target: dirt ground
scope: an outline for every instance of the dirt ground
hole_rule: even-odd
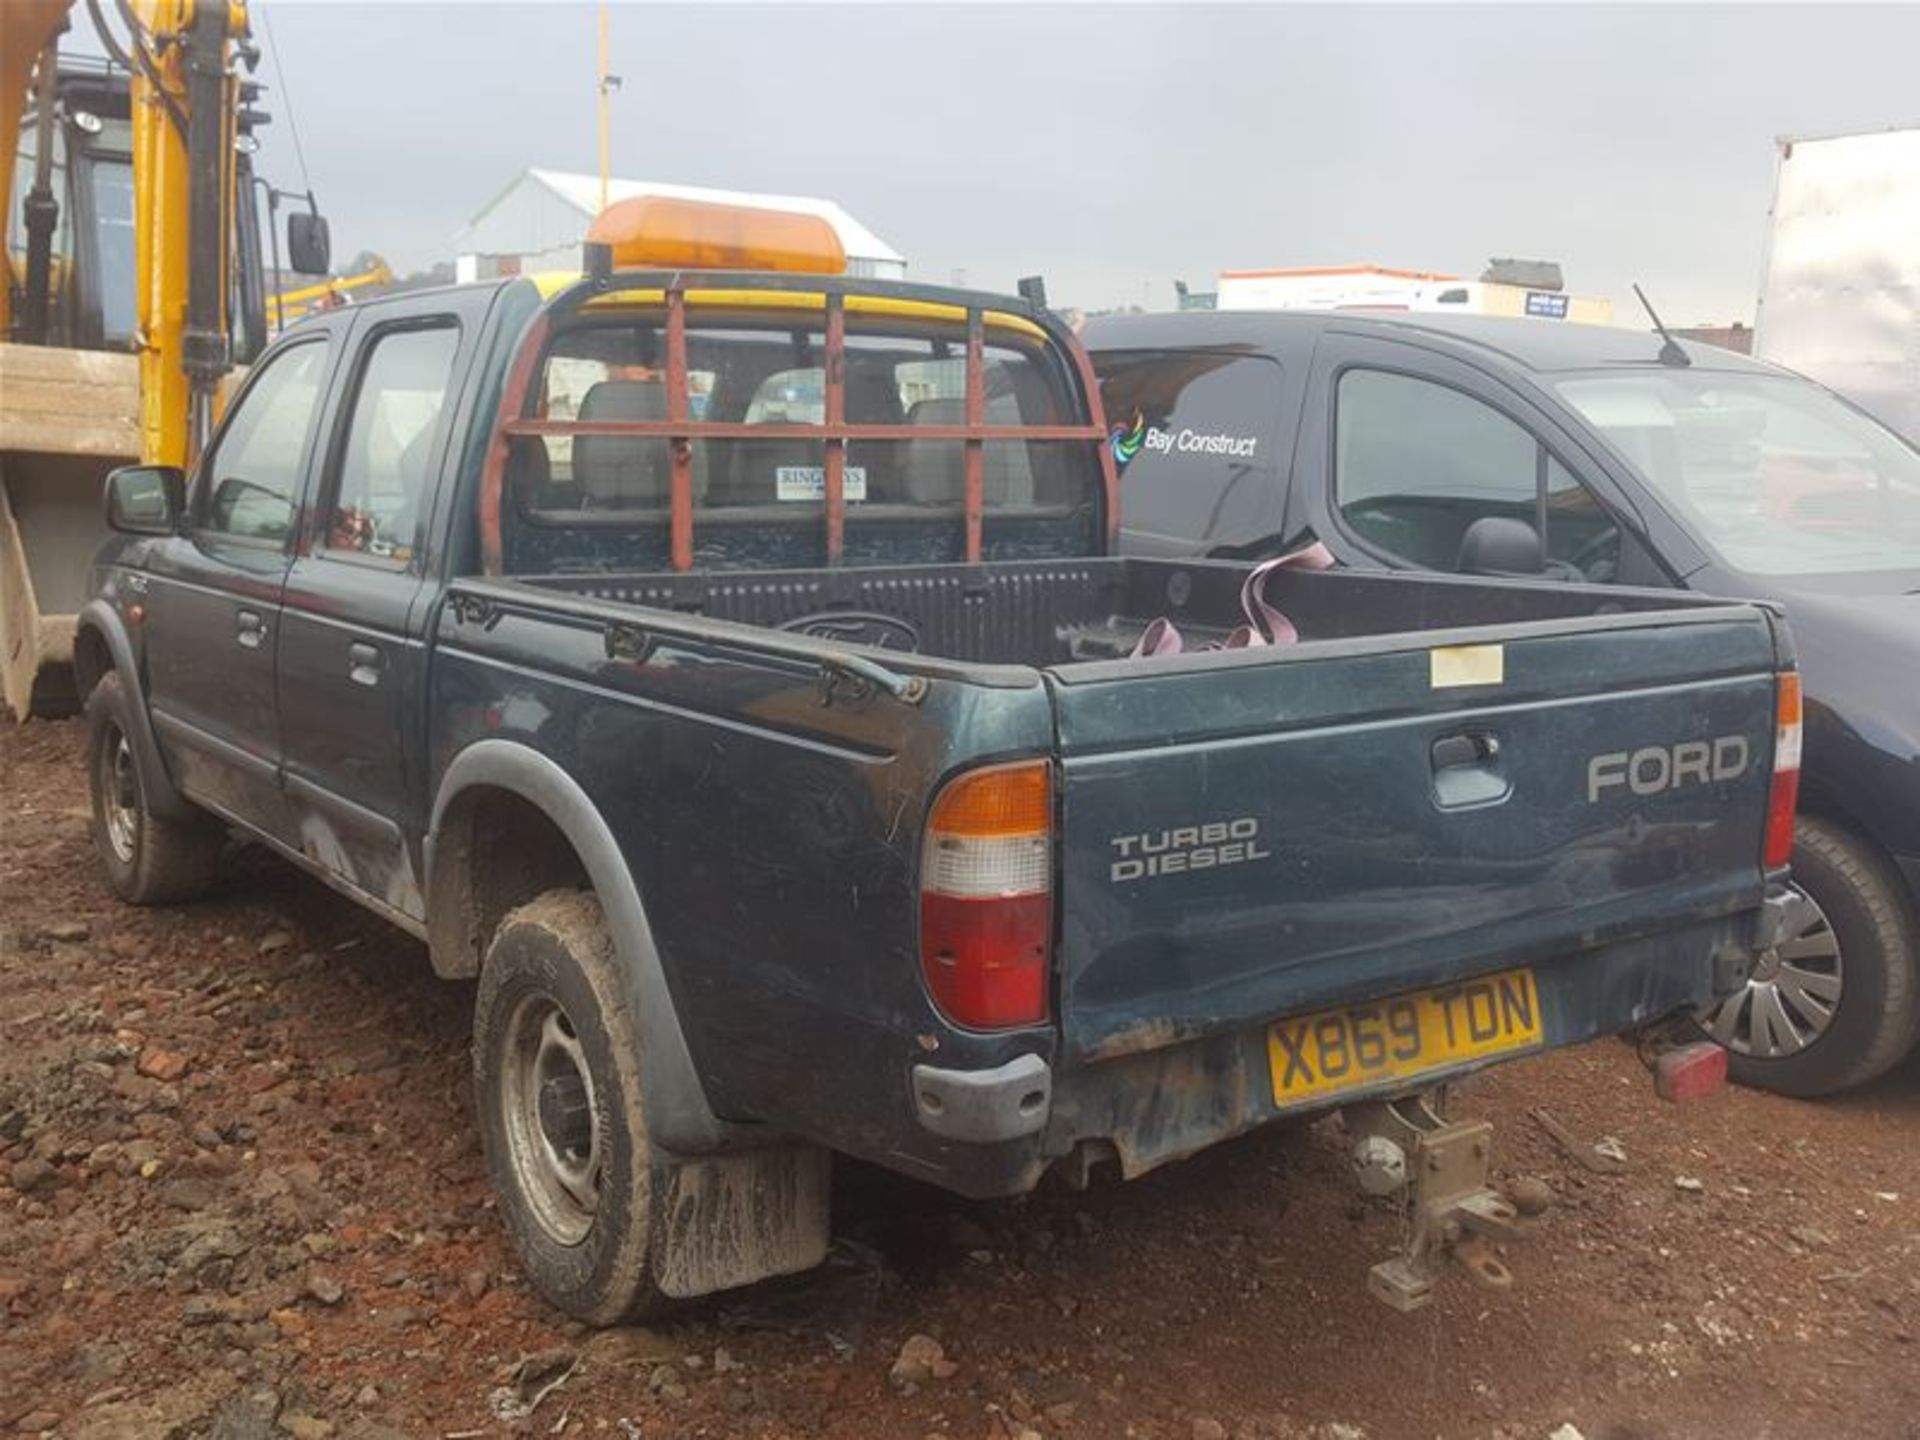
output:
[[[217,895],[187,908],[138,912],[109,898],[89,851],[79,725],[42,722],[0,736],[0,1430],[74,1437],[473,1437],[943,1437],[947,1440],[1545,1438],[1563,1424],[1597,1437],[1917,1437],[1920,1424],[1920,1063],[1845,1101],[1817,1106],[1737,1091],[1681,1108],[1660,1103],[1633,1053],[1613,1041],[1507,1066],[1462,1088],[1458,1111],[1494,1120],[1500,1174],[1544,1179],[1559,1201],[1508,1254],[1517,1284],[1493,1294],[1452,1276],[1433,1307],[1400,1317],[1365,1295],[1365,1272],[1397,1243],[1400,1218],[1351,1189],[1337,1132],[1327,1125],[1263,1134],[1133,1182],[982,1206],[851,1165],[839,1172],[834,1260],[818,1275],[700,1308],[673,1325],[590,1334],[546,1307],[523,1284],[494,1212],[472,1124],[466,1040],[472,989],[433,981],[419,946],[268,856],[241,854]],[[1527,1116],[1544,1104],[1582,1134],[1618,1136],[1631,1161],[1624,1174],[1597,1177],[1569,1164]],[[900,1386],[889,1370],[913,1335],[937,1340],[952,1373]]]

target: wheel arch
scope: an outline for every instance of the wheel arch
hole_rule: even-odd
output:
[[[1808,777],[1803,774],[1798,817],[1818,821],[1841,831],[1872,853],[1900,883],[1896,889],[1896,899],[1903,904],[1914,923],[1920,926],[1920,878],[1907,870],[1900,857],[1885,841],[1882,835],[1830,787],[1818,784],[1808,785]]]
[[[640,1036],[644,1104],[651,1139],[667,1150],[693,1154],[722,1147],[728,1130],[712,1112],[685,1039],[637,885],[614,836],[593,801],[567,772],[544,753],[512,740],[483,739],[464,748],[448,766],[438,787],[425,848],[430,952],[436,973],[453,977],[476,975],[494,920],[526,895],[500,903],[501,894],[475,896],[475,884],[489,873],[484,847],[485,821],[504,812],[532,822],[532,831],[514,831],[515,842],[543,846],[542,858],[531,863],[527,874],[541,880],[572,872],[598,896],[613,937]],[[541,824],[566,843],[568,856],[552,859]]]

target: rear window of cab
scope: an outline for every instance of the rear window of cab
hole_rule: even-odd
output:
[[[733,433],[695,438],[689,446],[695,525],[736,511],[798,521],[824,504],[825,441],[791,429],[826,425],[824,312],[709,311],[690,307],[686,344],[686,415],[692,421],[734,427]],[[847,441],[844,490],[851,527],[865,514],[898,509],[958,513],[965,502],[965,442],[936,432],[965,422],[965,328],[963,322],[855,313],[846,318],[844,397],[845,423],[926,429],[927,436]],[[664,517],[670,505],[671,440],[664,436],[516,436],[508,480],[517,510],[530,522],[551,524],[643,524]],[[532,416],[543,420],[665,422],[669,417],[664,318],[657,313],[621,311],[584,315],[554,337],[543,360]],[[1022,439],[984,442],[984,501],[989,514],[1062,515],[1088,505],[1099,488],[1098,466],[1086,442]],[[987,425],[1060,425],[1081,422],[1060,356],[1034,327],[988,324],[983,354]]]

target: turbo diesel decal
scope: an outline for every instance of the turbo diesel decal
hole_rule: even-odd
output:
[[[1110,861],[1110,882],[1117,883],[1241,864],[1271,858],[1271,852],[1260,844],[1260,820],[1251,816],[1201,824],[1111,837],[1109,843],[1116,856]]]

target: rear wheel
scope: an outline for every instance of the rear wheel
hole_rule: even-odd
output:
[[[145,774],[132,739],[130,703],[118,674],[109,673],[98,682],[88,701],[89,757],[93,841],[112,889],[121,899],[146,906],[190,899],[204,891],[215,878],[224,844],[224,828],[213,818],[197,811],[184,818],[165,818],[149,809],[152,778]]]
[[[642,1118],[638,1034],[623,994],[609,931],[594,895],[556,889],[511,912],[499,927],[485,957],[476,1005],[474,1051],[477,1107],[490,1170],[505,1221],[536,1289],[556,1306],[590,1323],[605,1325],[654,1312],[665,1303],[657,1283],[653,1238],[660,1177]]]
[[[1779,945],[1759,956],[1747,986],[1699,1018],[1704,1030],[1730,1050],[1730,1074],[1742,1083],[1804,1097],[1824,1095],[1864,1083],[1896,1064],[1912,1047],[1920,1030],[1920,939],[1908,900],[1887,863],[1865,842],[1826,820],[1804,816],[1797,825],[1787,931]]]

